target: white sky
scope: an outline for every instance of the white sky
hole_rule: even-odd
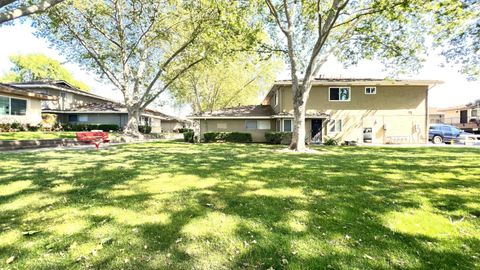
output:
[[[11,54],[42,53],[59,60],[64,63],[65,67],[73,74],[76,79],[82,81],[91,87],[93,93],[121,101],[122,97],[121,93],[115,89],[112,85],[99,82],[95,75],[89,73],[83,70],[76,64],[67,62],[60,52],[50,48],[46,40],[33,36],[34,30],[28,23],[16,23],[14,26],[0,26],[0,76],[9,70],[12,66],[8,58]],[[457,72],[456,69],[445,64],[442,57],[431,55],[424,64],[424,66],[419,73],[403,78],[410,79],[417,79],[440,80],[445,83],[435,87],[430,91],[429,98],[429,105],[435,107],[445,107],[461,105],[480,98],[480,81],[473,82],[467,81],[465,76]],[[362,61],[356,66],[345,69],[336,59],[331,59],[325,65],[323,75],[327,77],[383,78],[388,76],[380,63],[372,61]],[[165,113],[184,116],[190,112],[185,108],[175,108],[168,102],[162,102],[165,103],[161,108]],[[283,72],[278,75],[278,79],[290,79],[284,75],[288,72]]]

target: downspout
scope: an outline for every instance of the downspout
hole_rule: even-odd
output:
[[[426,92],[425,110],[426,114],[425,119],[425,128],[424,132],[425,140],[425,144],[428,144],[429,134],[428,128],[429,120],[429,110],[428,101],[429,87],[427,87]]]

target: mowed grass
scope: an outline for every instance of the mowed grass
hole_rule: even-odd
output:
[[[319,154],[289,154],[276,151],[280,146],[229,144],[186,144],[178,142],[158,142],[111,147],[99,151],[83,150],[0,153],[0,269],[246,269],[385,269],[480,269],[480,150],[471,148],[428,148],[332,147],[318,148]],[[5,262],[14,255],[13,262]]]

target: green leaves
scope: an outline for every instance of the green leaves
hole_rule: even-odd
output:
[[[10,60],[15,66],[1,78],[0,81],[5,82],[20,82],[45,79],[60,80],[64,80],[74,86],[86,91],[90,90],[89,86],[80,81],[74,79],[73,75],[58,61],[43,54],[32,54],[20,55],[10,55]]]

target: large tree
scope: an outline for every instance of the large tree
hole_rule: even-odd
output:
[[[432,1],[430,9],[432,14],[433,22],[432,20],[434,40],[434,44],[439,48],[448,62],[456,64],[460,66],[460,71],[465,74],[471,79],[480,79],[480,1],[476,0],[439,0]]]
[[[71,73],[58,61],[43,54],[34,53],[36,54],[16,55],[11,55],[9,58],[14,65],[0,80],[2,82],[21,82],[46,79],[57,80],[63,80],[80,89],[86,91],[90,90],[89,86],[82,82],[75,79]]]
[[[14,0],[0,0],[0,24],[11,21],[18,18],[36,13],[40,13],[45,11],[50,8],[64,1],[65,0],[48,0],[36,1]]]
[[[293,137],[290,149],[298,151],[305,151],[305,119],[306,105],[314,78],[318,77],[322,66],[332,54],[345,64],[355,64],[361,59],[377,59],[383,61],[387,67],[394,67],[396,72],[407,71],[414,71],[420,67],[421,57],[425,51],[423,44],[424,40],[425,26],[422,22],[422,6],[429,1],[417,0],[330,0],[324,1],[278,0],[265,0],[266,6],[270,15],[267,22],[270,27],[270,33],[280,46],[279,50],[285,51],[286,59],[290,69],[293,95],[294,121]]]
[[[208,61],[210,54],[221,54],[229,44],[251,44],[255,41],[259,26],[243,20],[253,13],[249,5],[239,1],[217,0],[183,1],[134,0],[89,0],[87,1],[74,1],[67,7],[60,9],[54,8],[45,16],[40,17],[36,24],[41,35],[48,38],[56,47],[67,55],[70,59],[108,79],[123,95],[128,112],[128,120],[124,132],[131,136],[141,136],[138,130],[139,114],[188,70],[201,62]]]
[[[241,105],[254,104],[258,102],[259,97],[268,87],[275,78],[276,72],[282,66],[280,62],[271,58],[267,59],[263,59],[254,54],[238,53],[228,55],[223,59],[207,64],[201,63],[187,72],[181,79],[176,82],[172,88],[172,94],[178,104],[190,104],[194,113],[199,113]]]

